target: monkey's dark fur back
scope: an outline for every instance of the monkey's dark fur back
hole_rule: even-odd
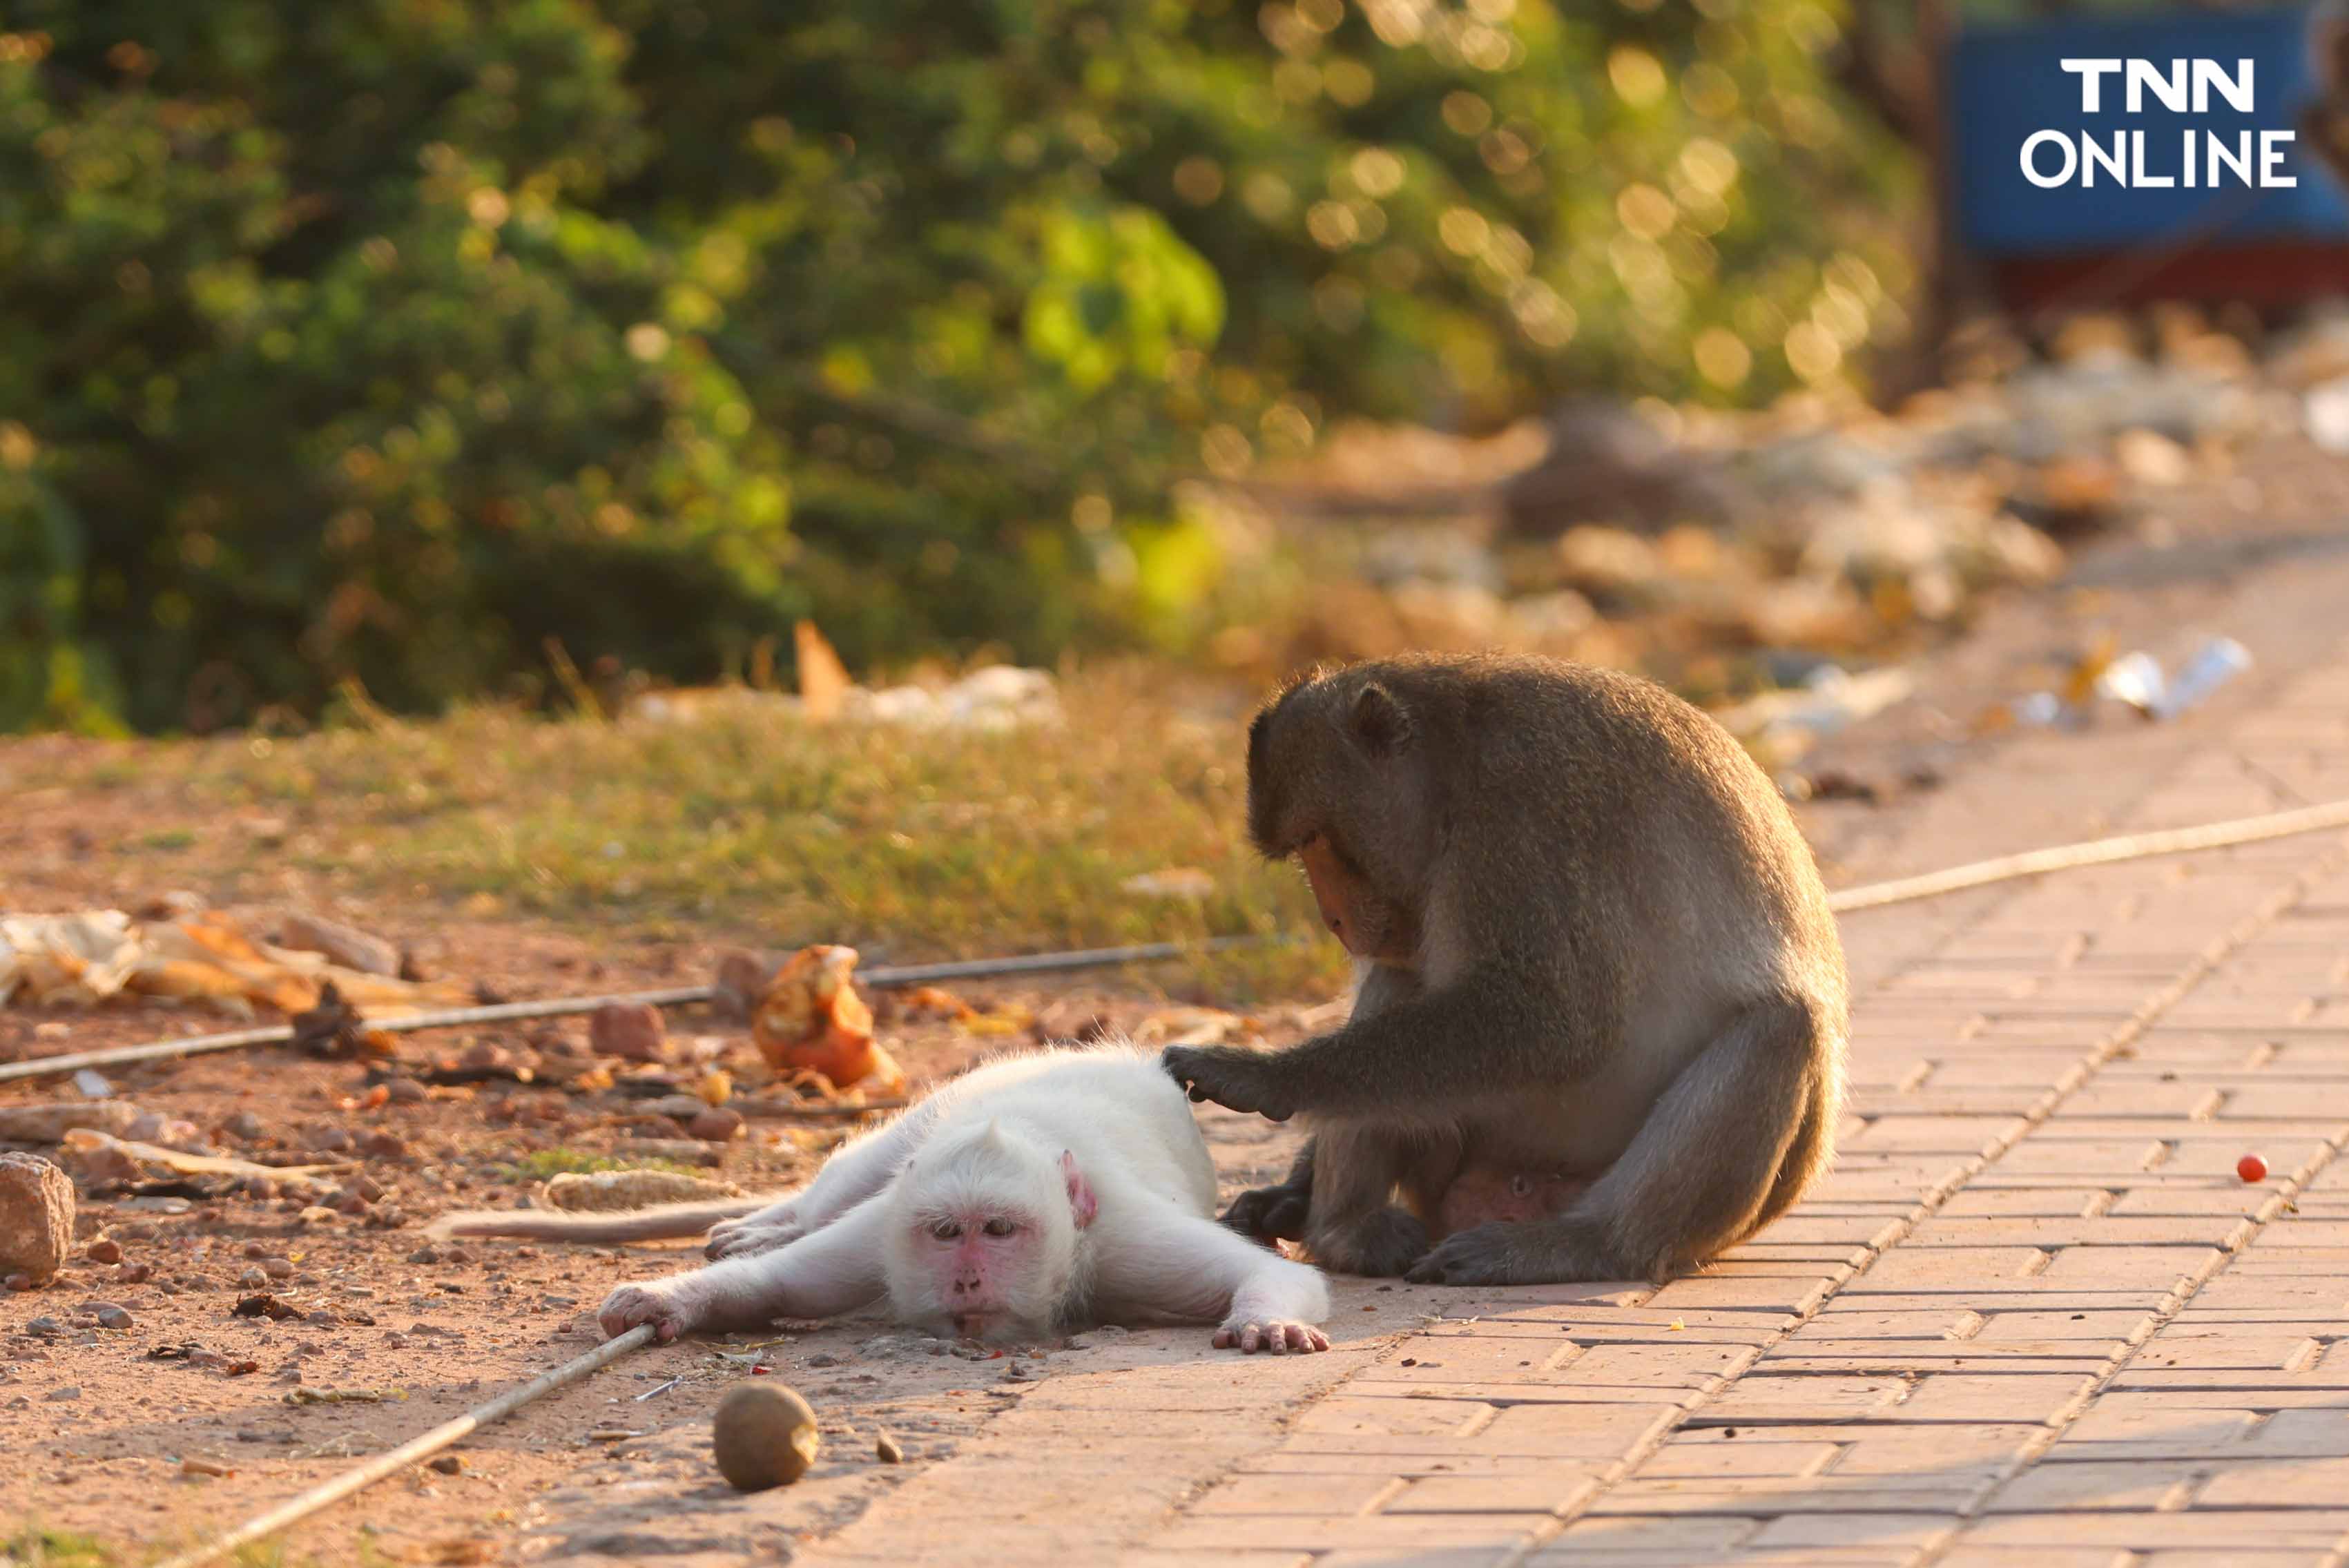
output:
[[[1770,781],[1719,725],[1658,686],[1621,674],[1533,657],[1429,655],[1359,665],[1297,682],[1260,712],[1248,733],[1249,831],[1268,857],[1325,843],[1360,903],[1365,967],[1354,1016],[1341,1030],[1269,1057],[1197,1050],[1169,1053],[1169,1069],[1226,1105],[1312,1118],[1317,1138],[1289,1183],[1243,1199],[1233,1218],[1244,1223],[1280,1206],[1315,1253],[1338,1267],[1469,1283],[1662,1274],[1702,1261],[1780,1212],[1826,1161],[1840,1091],[1847,1001],[1841,944],[1808,849]],[[1604,1174],[1564,1215],[1464,1232],[1429,1252],[1423,1221],[1464,1162],[1525,1162]]]

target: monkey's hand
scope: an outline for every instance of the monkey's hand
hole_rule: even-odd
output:
[[[1168,1047],[1162,1055],[1162,1066],[1178,1082],[1185,1086],[1193,1102],[1212,1102],[1242,1114],[1256,1113],[1278,1122],[1288,1119],[1298,1109],[1290,1096],[1277,1085],[1263,1054],[1229,1047]]]
[[[598,1323],[608,1337],[617,1336],[640,1324],[655,1324],[658,1341],[666,1343],[695,1328],[699,1315],[689,1298],[667,1281],[620,1286],[609,1295],[598,1311]]]
[[[795,1217],[788,1216],[779,1220],[766,1218],[764,1212],[721,1222],[710,1229],[704,1249],[706,1257],[714,1260],[733,1256],[751,1255],[774,1250],[801,1238],[806,1232]]]
[[[1330,1342],[1325,1333],[1316,1326],[1280,1319],[1228,1322],[1217,1330],[1213,1339],[1216,1348],[1238,1348],[1244,1354],[1255,1354],[1260,1351],[1271,1354],[1305,1354],[1328,1350]]]
[[[1247,1191],[1237,1196],[1219,1219],[1226,1227],[1264,1243],[1303,1240],[1309,1206],[1309,1184],[1289,1182]]]

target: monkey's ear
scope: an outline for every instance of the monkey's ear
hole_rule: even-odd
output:
[[[1097,1215],[1098,1201],[1089,1181],[1077,1165],[1072,1151],[1064,1150],[1060,1161],[1074,1224],[1081,1230],[1088,1227]]]
[[[1374,682],[1364,686],[1353,702],[1350,721],[1357,741],[1371,757],[1381,758],[1400,753],[1411,745],[1413,726],[1409,713],[1386,687]]]

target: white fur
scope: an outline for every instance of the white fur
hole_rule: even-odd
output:
[[[699,1328],[759,1325],[779,1316],[823,1317],[887,1298],[899,1319],[935,1330],[944,1318],[934,1274],[920,1264],[917,1244],[933,1214],[986,1204],[1036,1216],[1040,1260],[1031,1278],[1012,1283],[1022,1293],[1019,1328],[1162,1320],[1219,1322],[1216,1344],[1274,1350],[1326,1348],[1327,1339],[1310,1326],[1328,1316],[1328,1289],[1318,1271],[1259,1246],[1215,1222],[1215,1171],[1184,1092],[1162,1069],[1155,1053],[1119,1045],[1037,1052],[994,1061],[948,1083],[900,1118],[838,1150],[808,1188],[712,1233],[729,1255],[709,1267],[616,1290],[600,1314],[607,1333],[654,1321],[666,1337]],[[1066,1150],[1099,1204],[1089,1225],[1075,1225],[1061,1162]]]

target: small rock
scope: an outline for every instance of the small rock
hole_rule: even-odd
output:
[[[119,1243],[110,1239],[102,1239],[90,1243],[86,1254],[90,1261],[101,1264],[116,1264],[121,1262],[123,1254]]]
[[[590,1044],[597,1054],[646,1062],[660,1062],[667,1058],[665,1033],[659,1010],[647,1004],[604,1003],[590,1018]]]
[[[711,1108],[701,1111],[693,1117],[688,1126],[688,1131],[693,1138],[710,1142],[724,1142],[741,1137],[746,1127],[745,1119],[740,1112],[725,1108]]]
[[[143,1262],[127,1262],[117,1267],[116,1275],[118,1283],[131,1284],[142,1283],[152,1277],[152,1265]]]
[[[54,1317],[46,1315],[32,1318],[24,1326],[26,1333],[44,1337],[54,1337],[63,1334],[65,1326]]]
[[[290,1279],[295,1272],[292,1261],[281,1256],[272,1256],[262,1261],[261,1269],[269,1279]]]
[[[358,1152],[367,1158],[404,1159],[408,1153],[408,1147],[404,1140],[395,1133],[380,1130],[366,1131],[359,1140]]]
[[[110,1303],[98,1303],[94,1308],[97,1318],[101,1326],[116,1330],[128,1330],[136,1326],[131,1314],[120,1305]]]
[[[23,1273],[36,1284],[53,1276],[68,1257],[74,1236],[75,1196],[72,1182],[62,1170],[46,1159],[24,1153],[0,1153],[0,1274]]]
[[[442,1454],[428,1461],[427,1468],[444,1475],[456,1475],[461,1473],[464,1468],[462,1458],[454,1454]]]
[[[898,1442],[886,1430],[878,1430],[875,1436],[875,1457],[882,1463],[893,1465],[903,1463],[904,1452]]]
[[[714,981],[712,1003],[720,1015],[739,1022],[747,1022],[778,965],[774,961],[746,951],[733,951],[721,956]]]
[[[19,1272],[7,1274],[4,1280],[0,1280],[0,1285],[12,1292],[26,1292],[35,1288],[35,1283],[28,1274]]]
[[[320,1130],[311,1136],[309,1141],[313,1149],[325,1151],[342,1152],[350,1150],[354,1145],[354,1140],[348,1131],[339,1127],[329,1126]]]
[[[428,1243],[408,1255],[406,1261],[411,1264],[434,1264],[440,1261],[440,1254],[433,1245]]]
[[[74,1073],[72,1080],[78,1091],[88,1099],[103,1099],[111,1098],[115,1092],[110,1082],[94,1069],[83,1068]]]
[[[239,1274],[236,1283],[240,1288],[254,1289],[264,1287],[268,1284],[269,1276],[262,1268],[249,1266]]]
[[[414,1104],[423,1102],[428,1097],[425,1087],[415,1079],[405,1078],[394,1078],[386,1081],[388,1104]]]
[[[288,914],[280,924],[279,945],[296,950],[319,953],[341,967],[389,977],[399,975],[402,954],[394,944],[351,926],[304,913]]]
[[[52,1389],[47,1396],[47,1400],[54,1402],[78,1400],[81,1398],[82,1390],[78,1386],[69,1386]]]
[[[254,1111],[238,1111],[222,1122],[222,1132],[240,1141],[249,1143],[260,1140],[267,1135],[266,1124]]]

